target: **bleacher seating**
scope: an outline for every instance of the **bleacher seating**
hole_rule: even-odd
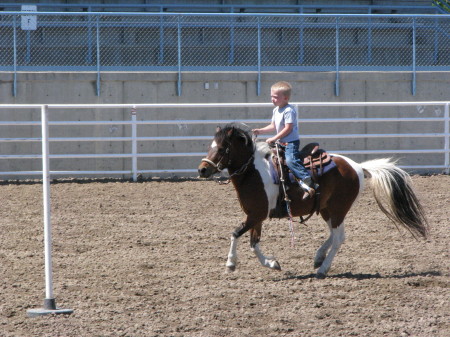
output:
[[[148,0],[128,1],[119,3],[97,0],[92,0],[85,3],[69,4],[62,0],[58,1],[39,0],[29,4],[37,5],[37,11],[54,12],[167,12],[180,13],[184,12],[209,13],[299,13],[314,14],[318,13],[329,14],[428,14],[439,13],[439,8],[431,5],[431,1],[416,0],[380,1],[361,1],[357,0],[337,1],[265,1],[242,1],[229,3],[225,1],[162,1],[158,3]],[[13,1],[0,4],[0,11],[20,11],[23,1]]]
[[[290,70],[330,70],[338,66],[354,70],[364,70],[377,67],[395,67],[399,69],[413,65],[433,67],[449,66],[450,62],[448,20],[437,22],[439,10],[428,1],[324,1],[320,2],[302,1],[285,1],[276,4],[272,1],[242,1],[232,4],[219,1],[215,4],[210,1],[167,1],[160,5],[149,1],[130,1],[125,4],[107,3],[92,0],[88,3],[68,4],[63,1],[39,1],[34,3],[37,7],[38,16],[36,29],[28,30],[21,27],[21,15],[7,14],[12,11],[20,11],[22,2],[0,3],[0,70],[96,70],[100,68],[110,70],[177,70],[179,66],[191,70],[222,70],[226,69],[245,70],[260,67]],[[333,14],[377,14],[370,18],[352,17],[341,20],[337,31],[337,22]],[[212,13],[213,17],[184,15],[179,22],[180,13]],[[419,19],[413,24],[411,17],[418,14],[431,14],[431,18]],[[412,34],[414,24],[416,55],[412,55]],[[267,14],[262,23],[257,22],[258,13]],[[382,17],[378,14],[412,14],[402,16]],[[280,58],[278,52],[281,45],[286,54]],[[272,14],[290,14],[279,18]],[[339,44],[339,65],[336,49]],[[291,14],[302,13],[303,17]],[[144,12],[150,15],[137,15]]]

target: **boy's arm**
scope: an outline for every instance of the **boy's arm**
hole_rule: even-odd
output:
[[[280,139],[288,135],[292,132],[293,128],[293,123],[286,123],[284,128],[276,135],[266,140],[267,143],[271,143],[275,142]]]
[[[272,123],[262,128],[256,129],[252,129],[252,132],[256,135],[268,133],[272,132],[276,130],[274,122],[272,122]]]

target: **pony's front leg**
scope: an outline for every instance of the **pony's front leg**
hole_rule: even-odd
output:
[[[231,241],[230,250],[228,254],[228,256],[226,264],[226,270],[227,272],[231,272],[235,271],[236,266],[237,262],[237,248],[238,238],[233,235],[231,237]]]
[[[274,257],[265,256],[261,251],[260,249],[260,245],[259,245],[262,226],[262,224],[256,226],[250,230],[251,239],[250,244],[251,242],[251,248],[255,255],[256,255],[262,266],[277,270],[281,270],[281,266],[280,265]]]
[[[260,251],[259,243],[253,247],[251,248],[259,260],[262,266],[277,270],[281,270],[281,266],[280,265],[274,257],[262,255],[264,254]]]
[[[238,238],[246,232],[251,228],[251,226],[248,222],[244,222],[239,226],[238,226],[232,234],[231,239],[231,243],[226,264],[226,270],[227,272],[231,272],[235,271],[237,262],[237,248]]]

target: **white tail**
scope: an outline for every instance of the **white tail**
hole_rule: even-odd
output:
[[[366,178],[370,178],[370,183],[373,190],[375,199],[382,212],[397,225],[400,225],[407,229],[416,237],[416,233],[426,239],[428,224],[423,209],[412,187],[411,179],[408,173],[396,166],[396,162],[389,158],[384,158],[367,161],[361,164]]]

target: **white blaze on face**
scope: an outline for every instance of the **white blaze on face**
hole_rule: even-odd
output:
[[[211,143],[211,146],[210,146],[212,149],[217,147],[217,144],[215,140]]]

